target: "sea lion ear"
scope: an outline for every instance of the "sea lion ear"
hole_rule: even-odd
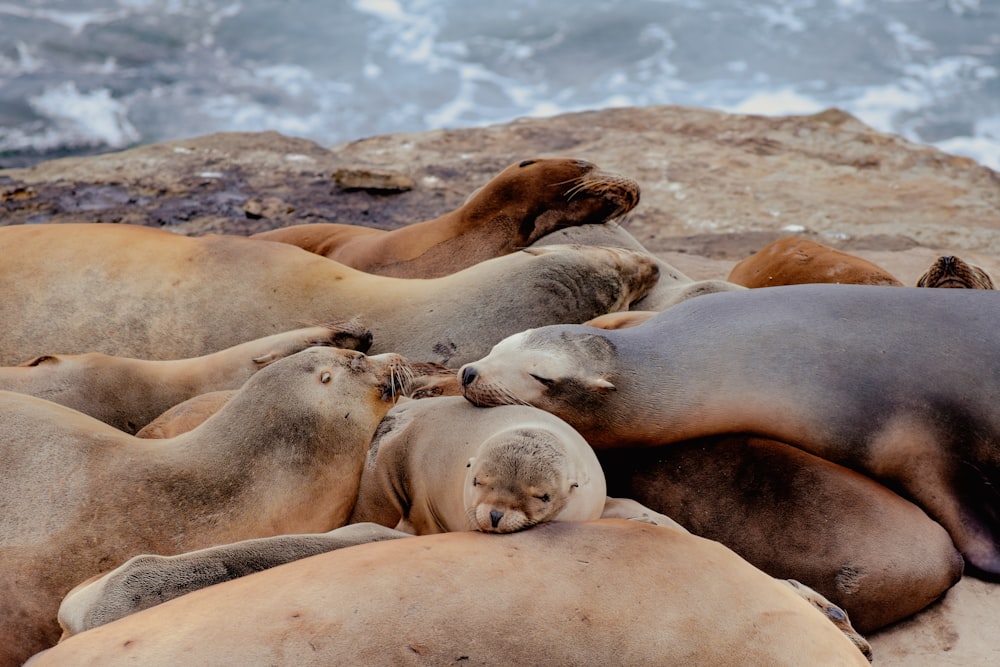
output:
[[[252,363],[259,365],[266,365],[276,360],[278,356],[272,352],[257,357],[252,359]]]
[[[615,385],[606,379],[601,377],[595,377],[588,380],[588,384],[591,388],[599,390],[610,391],[616,390]]]
[[[466,468],[471,468],[472,465],[475,460],[475,457],[470,457],[468,460]]]
[[[58,363],[59,361],[58,357],[51,355],[42,355],[18,365],[22,367],[29,367],[38,366],[44,363]]]

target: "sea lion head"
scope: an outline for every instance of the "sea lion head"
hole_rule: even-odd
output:
[[[616,391],[615,346],[608,338],[590,327],[557,325],[528,330],[509,337],[497,344],[485,358],[465,365],[458,371],[465,398],[481,408],[507,404],[527,404],[543,409],[564,419],[574,425],[587,422],[586,414],[596,412],[596,407],[605,401],[609,393]]]
[[[932,266],[917,280],[916,287],[943,288],[958,288],[991,290],[996,289],[989,275],[980,267],[972,265],[955,256],[939,256]]]
[[[518,224],[514,247],[529,245],[539,238],[560,228],[577,225],[602,223],[620,217],[634,208],[639,202],[639,185],[633,179],[600,169],[592,162],[570,158],[533,158],[512,164],[470,196],[464,207],[466,214],[477,220],[490,220],[499,225]]]
[[[466,513],[472,527],[483,532],[506,533],[521,530],[554,518],[562,511],[576,489],[589,481],[574,478],[566,453],[555,434],[539,428],[516,428],[486,439],[468,463],[464,491]]]

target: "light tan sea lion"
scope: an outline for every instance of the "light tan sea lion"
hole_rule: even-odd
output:
[[[372,523],[359,523],[340,527],[326,533],[299,535],[283,535],[253,539],[201,549],[171,556],[144,554],[133,557],[110,572],[92,577],[72,589],[59,605],[58,618],[63,634],[60,641],[74,635],[199,589],[310,556],[360,544],[410,536],[411,535]]]
[[[582,322],[601,314],[626,308],[655,284],[658,270],[650,258],[626,251],[588,247],[533,249],[486,261],[451,276],[429,280],[389,278],[361,272],[289,245],[229,236],[186,237],[153,228],[116,224],[63,224],[0,226],[0,293],[0,363],[13,364],[41,354],[97,352],[149,359],[187,358],[217,351],[238,343],[313,323],[359,316],[373,333],[372,353],[396,352],[414,360],[439,362],[452,366],[480,357],[501,337],[542,323]]]
[[[354,502],[367,447],[379,421],[388,410],[405,366],[398,355],[368,357],[358,352],[326,347],[312,348],[277,361],[253,375],[224,408],[194,431],[168,440],[141,440],[71,409],[27,395],[0,391],[0,455],[5,463],[0,478],[0,615],[0,666],[19,665],[32,654],[56,642],[60,632],[55,616],[62,597],[79,582],[141,553],[173,554],[219,544],[285,533],[325,532],[345,523]]]
[[[517,533],[498,535],[467,531],[364,544],[307,558],[206,588],[72,637],[31,660],[31,667],[82,665],[273,664],[461,664],[646,665],[679,664],[734,665],[868,665],[860,651],[810,603],[719,544],[677,530],[630,521],[600,520],[591,522],[550,522]]]
[[[684,302],[635,327],[610,332],[582,326],[551,326],[520,333],[500,342],[485,359],[465,366],[460,373],[466,397],[480,406],[525,402],[555,413],[576,428],[594,447],[659,446],[712,435],[740,432],[776,440],[863,473],[906,495],[946,528],[965,559],[967,571],[993,579],[1000,578],[1000,417],[994,398],[1000,394],[1000,334],[994,315],[1000,305],[1000,296],[989,290],[944,290],[845,285],[802,285],[710,295]]]
[[[988,273],[982,268],[968,263],[956,256],[939,256],[932,266],[917,280],[916,287],[941,288],[957,288],[995,290],[994,284]]]
[[[135,433],[167,409],[195,396],[216,390],[237,389],[254,373],[273,361],[313,346],[325,345],[367,351],[371,343],[371,334],[356,321],[340,324],[299,329],[262,338],[228,348],[219,352],[188,359],[155,361],[115,356],[95,352],[76,355],[49,354],[37,357],[18,366],[0,367],[0,390],[9,390],[41,397],[87,414],[128,433]]]
[[[457,272],[485,260],[514,252],[529,245],[542,236],[561,227],[602,223],[627,213],[639,203],[639,185],[631,179],[601,170],[588,161],[567,158],[535,158],[511,165],[477,191],[459,208],[438,218],[389,231],[346,224],[321,223],[297,225],[255,234],[252,238],[288,243],[369,273],[406,278],[434,278]]]
[[[864,259],[811,240],[795,237],[787,237],[773,242],[735,265],[728,276],[728,281],[751,288],[812,283],[825,283],[902,286],[901,282],[882,268]]]
[[[505,406],[499,410],[480,410],[461,397],[440,397],[402,403],[394,407],[383,420],[371,442],[358,496],[349,522],[373,522],[419,535],[461,530],[505,533],[521,530],[545,521],[578,521],[600,518],[607,498],[604,475],[596,456],[585,440],[565,422],[547,412],[527,406]]]
[[[220,409],[234,392],[230,390],[213,392],[193,397],[168,409],[154,419],[136,434],[138,438],[163,438],[172,437],[191,430]],[[412,362],[407,365],[411,376],[402,396],[397,397],[397,402],[410,398],[419,399],[437,396],[462,396],[462,390],[455,370],[433,362]]]
[[[629,310],[606,314],[590,320],[584,323],[585,325],[603,329],[617,329],[626,328],[639,325],[658,314],[658,311]]]
[[[776,441],[733,435],[640,449],[603,449],[598,452],[610,494],[626,496],[671,517],[696,534],[723,543],[757,567],[776,577],[802,581],[848,612],[856,628],[865,633],[907,617],[931,604],[961,578],[963,562],[946,531],[915,505],[865,476]]]
[[[646,295],[634,302],[629,308],[636,310],[661,311],[685,300],[706,294],[724,291],[739,291],[747,288],[731,282],[720,280],[696,280],[689,277],[675,267],[649,252],[641,243],[618,223],[612,221],[604,224],[568,227],[550,233],[533,243],[531,247],[544,247],[552,245],[569,244],[592,245],[622,248],[646,254],[656,262],[659,270],[659,280]]]

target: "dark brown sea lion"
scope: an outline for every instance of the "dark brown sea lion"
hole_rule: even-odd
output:
[[[802,581],[848,612],[856,629],[866,633],[912,615],[941,596],[961,577],[963,562],[946,531],[916,506],[867,477],[787,445],[770,440],[733,435],[642,449],[603,449],[598,452],[611,495],[626,496],[671,517],[699,536],[719,541],[774,577]]]
[[[882,268],[864,259],[811,240],[795,237],[789,237],[775,241],[735,265],[726,280],[751,288],[813,283],[826,283],[901,286],[901,282]]]
[[[916,287],[939,288],[957,288],[995,290],[994,284],[988,273],[980,267],[968,263],[956,256],[939,256],[932,266],[917,280]]]
[[[406,278],[432,278],[451,274],[485,260],[514,252],[531,244],[540,237],[562,227],[601,223],[624,215],[639,203],[639,185],[632,179],[602,170],[586,160],[566,158],[535,158],[511,165],[470,196],[464,205],[436,219],[416,223],[391,231],[346,224],[320,223],[297,225],[255,234],[251,238],[288,243],[369,273]]]
[[[522,401],[550,411],[572,424],[594,447],[659,446],[711,435],[745,433],[784,442],[877,479],[917,503],[946,528],[973,573],[1000,579],[1000,416],[995,399],[1000,393],[1000,333],[993,314],[1000,308],[1000,295],[980,290],[942,290],[843,285],[802,285],[708,295],[679,304],[638,326],[614,331],[582,326],[551,326],[522,332],[500,342],[487,357],[460,370],[466,397],[480,406]]]

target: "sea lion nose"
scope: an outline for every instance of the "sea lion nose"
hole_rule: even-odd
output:
[[[947,270],[953,268],[955,264],[955,256],[942,256],[941,258],[942,268]]]
[[[494,509],[490,511],[491,524],[493,528],[497,528],[500,521],[504,516],[503,512]]]
[[[366,332],[361,336],[359,338],[357,350],[363,353],[367,353],[370,349],[373,341],[373,337],[370,332]]]
[[[462,370],[461,378],[462,386],[464,387],[468,386],[474,382],[478,376],[478,372],[472,367],[467,367]]]

